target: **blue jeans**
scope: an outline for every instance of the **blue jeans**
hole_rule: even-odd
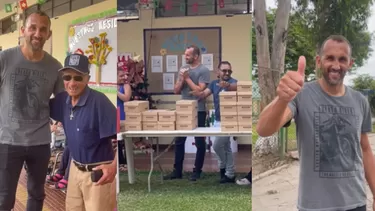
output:
[[[175,158],[174,167],[177,173],[182,173],[183,169],[183,164],[185,152],[185,147],[186,137],[176,137],[175,144]],[[203,166],[205,157],[206,149],[206,137],[195,137],[195,145],[197,148],[197,150],[195,162],[195,170],[197,171],[201,171]],[[206,113],[205,111],[199,111],[198,114],[198,127],[205,127]]]

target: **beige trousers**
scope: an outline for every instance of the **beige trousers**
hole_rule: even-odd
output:
[[[77,168],[73,162],[71,162],[69,175],[67,192],[66,199],[66,211],[114,211],[117,206],[116,193],[116,179],[113,183],[99,186],[95,186],[91,179],[91,172],[85,172],[81,171]]]

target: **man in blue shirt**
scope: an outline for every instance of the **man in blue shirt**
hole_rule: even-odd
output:
[[[88,57],[78,54],[72,54],[65,59],[64,68],[60,69],[66,91],[59,94],[51,101],[51,117],[57,121],[62,122],[69,147],[72,161],[70,167],[69,182],[66,199],[66,209],[69,211],[88,210],[93,211],[114,210],[116,203],[114,180],[117,172],[117,157],[112,146],[112,139],[116,139],[116,118],[117,114],[115,106],[111,102],[105,95],[88,87],[90,75]],[[92,173],[100,169],[102,171],[102,175],[98,182],[92,182]]]
[[[196,91],[190,92],[194,95],[202,99],[207,97],[213,94],[215,113],[215,127],[220,127],[220,104],[219,93],[223,91],[237,91],[237,80],[231,77],[232,71],[231,64],[227,61],[222,61],[219,65],[218,75],[219,79],[212,81],[208,87],[203,91]],[[232,153],[230,141],[230,137],[216,137],[214,143],[213,147],[218,158],[218,162],[220,169],[220,183],[233,183],[235,182],[233,154]]]

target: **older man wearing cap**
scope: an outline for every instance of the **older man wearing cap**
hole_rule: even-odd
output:
[[[51,102],[51,117],[54,119],[63,123],[64,128],[72,159],[70,167],[69,183],[67,191],[66,206],[66,211],[111,211],[115,209],[116,201],[114,181],[117,171],[117,157],[114,152],[112,145],[112,139],[116,138],[116,108],[105,95],[88,87],[90,75],[88,58],[80,54],[72,54],[65,59],[64,66],[61,70],[66,92],[59,93]]]

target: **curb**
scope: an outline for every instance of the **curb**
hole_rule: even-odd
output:
[[[266,171],[258,175],[252,179],[252,183],[253,183],[261,179],[271,175],[272,174],[274,174],[288,167],[289,166],[291,165],[289,164],[284,164],[284,165],[277,167],[277,168]]]

